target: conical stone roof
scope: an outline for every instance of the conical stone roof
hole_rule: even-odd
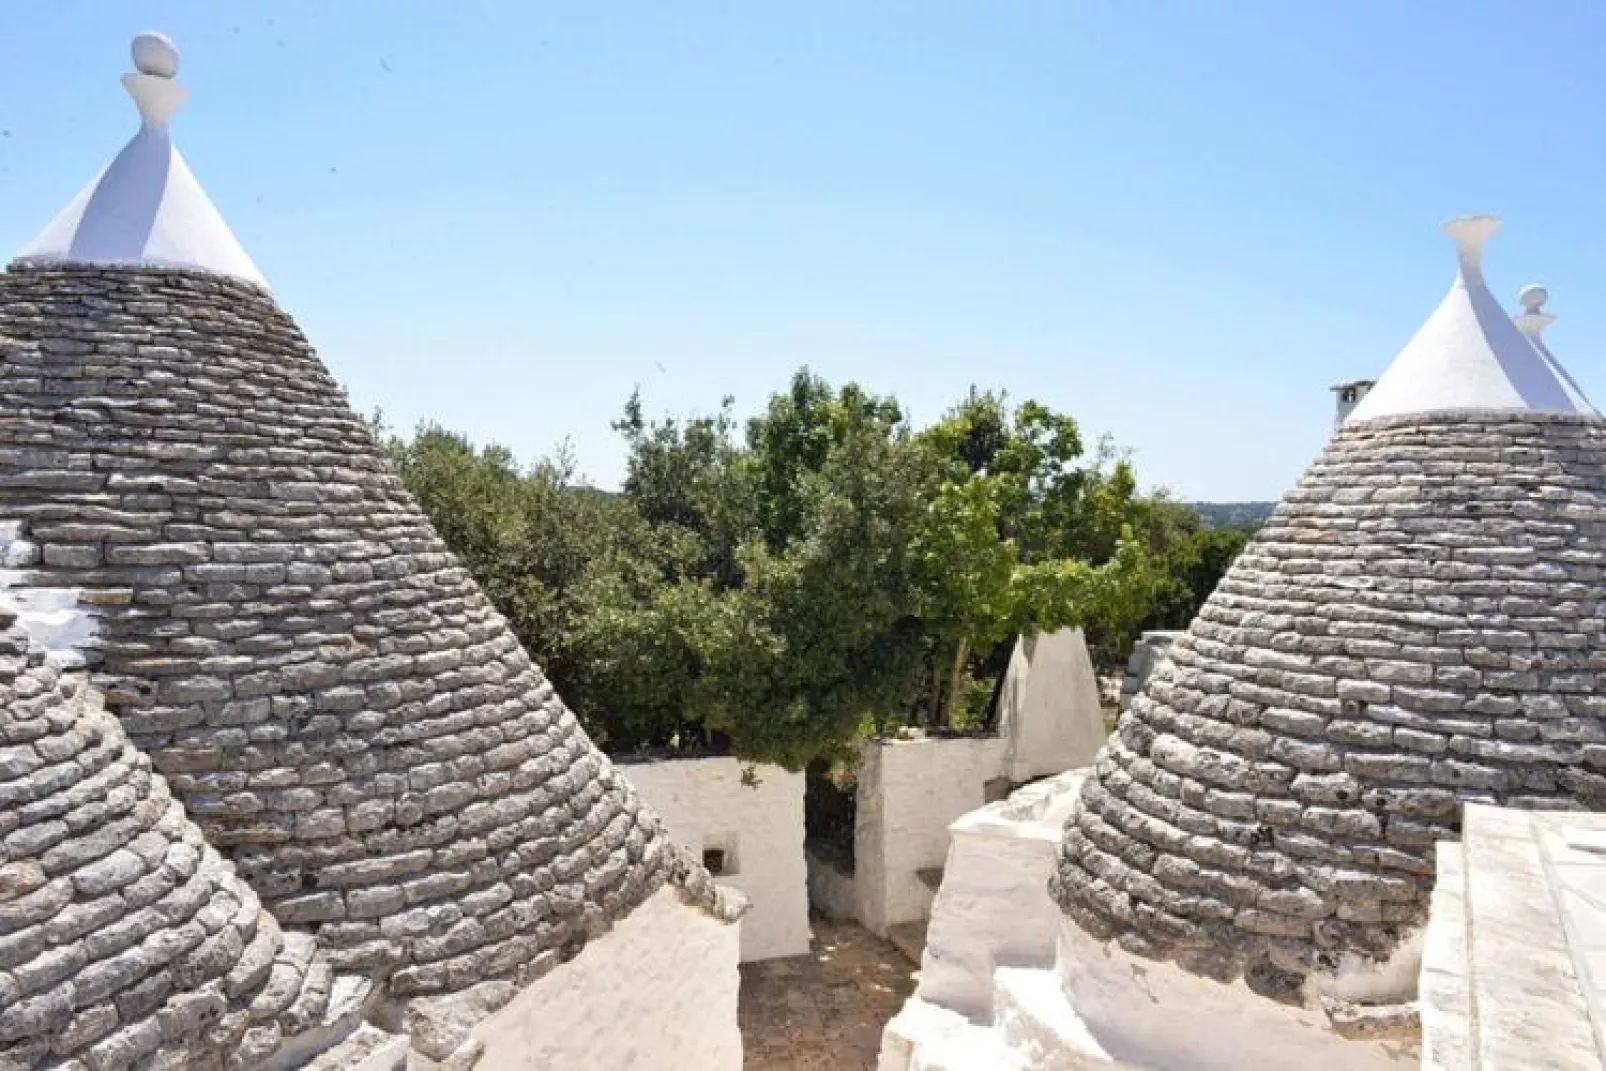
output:
[[[143,754],[134,747],[81,673],[65,672],[17,623],[17,609],[7,600],[0,606],[0,1066],[22,1068],[82,1060],[89,1066],[203,1069],[248,1065],[275,1052],[286,1037],[322,1023],[335,982],[327,963],[315,962],[310,939],[287,939],[251,889],[206,841]],[[373,986],[368,978],[347,976],[339,980],[340,995],[355,1003]]]
[[[576,720],[406,493],[300,331],[262,287],[221,263],[171,267],[74,254],[27,258],[0,275],[0,517],[19,518],[43,550],[38,582],[84,588],[101,607],[99,682],[130,743],[153,762],[211,846],[227,858],[284,929],[312,934],[330,969],[371,972],[399,996],[455,990],[494,977],[532,978],[571,954],[669,880],[692,902],[727,919],[740,911],[665,834]]]
[[[1384,959],[1424,920],[1433,879],[1434,842],[1454,838],[1466,799],[1532,807],[1606,806],[1606,422],[1592,411],[1568,411],[1550,396],[1532,404],[1515,395],[1498,407],[1425,409],[1347,421],[1227,573],[1162,666],[1124,711],[1066,828],[1052,892],[1084,931],[1221,979],[1242,976],[1262,993],[1293,1000],[1310,973],[1332,971],[1346,953]],[[1442,337],[1472,352],[1425,352],[1419,336],[1400,359],[1450,370],[1474,368],[1496,347],[1560,380],[1539,353],[1516,351],[1496,328],[1494,341],[1455,330]],[[1492,301],[1463,256],[1464,310]],[[1418,381],[1424,398],[1465,398],[1468,385]]]

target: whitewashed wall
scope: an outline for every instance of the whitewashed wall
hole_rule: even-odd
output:
[[[872,741],[864,749],[857,794],[855,895],[863,924],[882,936],[890,926],[928,917],[934,892],[918,875],[919,871],[942,867],[948,851],[950,823],[988,802],[987,785],[996,781],[1019,783],[1091,763],[1105,735],[1097,681],[1081,629],[1063,629],[1055,633],[1018,638],[1000,695],[999,736],[984,738],[936,738]]]
[[[727,872],[717,880],[743,892],[752,904],[741,923],[742,962],[805,954],[809,951],[808,874],[804,854],[804,776],[775,766],[757,765],[748,784],[743,781],[744,764],[729,756],[631,763],[621,768],[646,805],[663,819],[672,838],[700,856],[705,848],[724,848]]]
[[[977,1021],[991,1020],[994,974],[999,967],[1052,967],[1061,912],[1047,891],[1065,822],[1074,808],[1086,769],[1068,772],[1021,788],[1008,798],[965,815],[953,823],[943,882],[933,904],[917,994],[919,998]]]
[[[508,1004],[472,1031],[486,1045],[475,1071],[553,1071],[559,1069],[602,1071],[693,1069],[700,1071],[742,1071],[743,1055],[737,1017],[739,984],[739,925],[725,923],[681,902],[673,889],[664,887],[602,937],[588,944],[581,955],[528,986]]]
[[[1003,774],[1008,741],[998,737],[874,740],[865,745],[858,778],[855,836],[855,880],[863,925],[883,937],[891,925],[924,919],[929,911],[934,892],[918,877],[919,870],[942,867],[947,853],[950,824],[959,817],[986,804],[985,785]]]
[[[1415,1071],[1418,1059],[1412,1046],[1394,1041],[1350,1041],[1337,1036],[1320,1009],[1288,1007],[1252,993],[1241,981],[1227,986],[1186,972],[1173,964],[1133,957],[1114,944],[1095,941],[1062,916],[1047,890],[1060,828],[1077,803],[1084,769],[1036,783],[955,822],[949,866],[932,916],[918,990],[885,1028],[878,1071],[913,1071],[926,1068],[1020,1068],[1063,1071],[1115,1066],[1163,1071],[1238,1071],[1253,1068],[1319,1068],[1323,1071]]]

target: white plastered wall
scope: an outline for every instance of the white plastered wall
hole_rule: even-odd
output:
[[[475,1071],[659,1071],[685,1068],[700,1071],[742,1071],[742,1044],[737,1022],[739,982],[739,925],[726,923],[682,902],[675,889],[664,887],[599,939],[588,943],[580,955],[530,985],[471,1033],[486,1045]]]
[[[1036,783],[955,822],[947,872],[933,911],[918,990],[885,1028],[879,1071],[912,1071],[929,1068],[997,1068],[1081,1071],[1110,1067],[1171,1071],[1320,1068],[1324,1071],[1401,1071],[1418,1066],[1415,1046],[1399,1041],[1351,1041],[1337,1036],[1320,1010],[1288,1007],[1254,994],[1241,982],[1226,986],[1188,973],[1172,964],[1133,957],[1112,944],[1093,940],[1064,918],[1046,889],[1062,825],[1077,802],[1084,769]],[[1338,979],[1323,989],[1344,995]]]
[[[1000,698],[998,736],[900,738],[870,741],[863,747],[856,797],[855,864],[851,893],[842,887],[847,879],[817,861],[810,874],[814,904],[825,911],[839,913],[850,904],[865,927],[884,937],[889,927],[927,918],[935,893],[919,873],[943,869],[948,852],[950,823],[988,803],[988,786],[993,782],[1019,783],[1090,764],[1105,736],[1098,686],[1084,636],[1078,628],[1018,639]]]
[[[741,922],[741,957],[743,962],[805,954],[809,951],[808,876],[804,853],[804,776],[772,765],[755,765],[749,777],[742,776],[746,765],[731,757],[678,759],[628,764],[622,770],[645,804],[662,818],[671,837],[701,858],[705,849],[716,848],[724,851],[725,871],[716,880],[744,892],[752,906]]]
[[[934,893],[918,875],[921,870],[943,867],[947,852],[950,824],[959,817],[986,804],[986,783],[1002,776],[1008,741],[1000,737],[985,737],[871,741],[865,746],[858,781],[855,838],[855,874],[862,924],[883,937],[890,926],[927,918]]]

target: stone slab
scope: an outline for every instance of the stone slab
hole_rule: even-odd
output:
[[[1500,1071],[1541,1067],[1584,1071],[1606,1068],[1606,1051],[1598,1025],[1606,1014],[1606,853],[1606,815],[1565,812],[1529,812],[1469,804],[1463,816],[1463,843],[1438,846],[1438,876],[1425,943],[1421,985],[1424,1069],[1428,1071]]]

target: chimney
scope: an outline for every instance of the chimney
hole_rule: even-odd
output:
[[[1342,383],[1330,388],[1336,394],[1336,410],[1334,428],[1341,426],[1355,407],[1365,396],[1375,384],[1375,380],[1363,379]]]

